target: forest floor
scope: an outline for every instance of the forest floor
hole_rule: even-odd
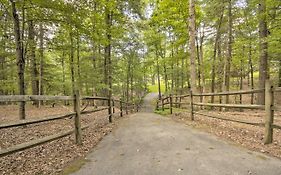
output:
[[[113,119],[115,119],[113,124],[108,123],[107,111],[101,111],[87,115],[82,115],[82,126],[86,124],[90,124],[89,128],[83,130],[83,146],[77,146],[74,141],[74,135],[69,136],[32,148],[0,158],[0,174],[4,175],[21,174],[19,175],[42,174],[61,174],[64,167],[73,162],[73,161],[85,156],[98,142],[114,128],[118,117],[115,115]],[[73,127],[73,119],[65,119],[41,123],[27,126],[28,127],[19,127],[0,130],[0,149],[4,149],[14,145],[22,143],[72,129]],[[73,106],[68,106],[58,105],[54,107],[48,106],[44,106],[39,109],[31,105],[27,105],[27,118],[41,118],[45,116],[64,114],[69,113],[73,111]],[[10,121],[18,120],[18,110],[17,106],[1,106],[0,111],[0,123],[6,123]]]
[[[264,127],[255,126],[217,119],[207,117],[195,114],[195,121],[190,121],[190,112],[181,112],[173,113],[172,117],[174,120],[182,123],[183,122],[187,125],[204,131],[215,135],[223,139],[223,140],[230,141],[236,145],[240,145],[251,150],[264,153],[274,157],[281,158],[281,130],[274,129],[273,139],[273,143],[271,144],[264,145],[263,141],[264,135]],[[242,112],[234,111],[225,112],[215,111],[210,111],[204,110],[199,113],[214,115],[227,118],[244,120],[254,122],[263,122],[264,116],[264,111],[246,111]],[[275,113],[274,123],[281,126],[281,112],[277,112],[279,113]]]

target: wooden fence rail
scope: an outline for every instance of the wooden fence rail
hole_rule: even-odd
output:
[[[265,128],[264,133],[264,144],[272,143],[273,135],[273,129],[281,129],[281,126],[274,124],[274,111],[281,111],[281,107],[274,105],[274,92],[281,92],[281,87],[274,88],[269,80],[266,83],[265,89],[260,89],[241,91],[224,92],[214,93],[201,93],[203,94],[194,93],[190,90],[188,94],[180,95],[171,95],[162,99],[157,100],[156,109],[162,108],[162,110],[171,108],[170,113],[172,113],[172,109],[174,105],[179,105],[176,107],[181,107],[181,105],[189,105],[190,107],[191,120],[194,120],[194,114],[196,114],[212,118],[235,122],[246,124],[263,127]],[[194,106],[202,106],[230,108],[247,109],[252,109],[265,110],[264,123],[259,123],[228,118],[223,117],[214,115],[206,114],[194,111]],[[194,102],[194,97],[215,96],[241,95],[248,94],[255,94],[258,93],[265,93],[265,105],[245,104],[227,104],[205,103],[200,103]],[[182,102],[182,100],[188,96],[189,102]],[[169,108],[164,106],[169,105]],[[173,100],[173,98],[176,99],[177,100]]]
[[[0,157],[4,156],[33,147],[70,135],[74,133],[75,137],[76,144],[81,145],[82,143],[82,130],[83,130],[89,127],[89,125],[85,126],[81,126],[81,118],[83,114],[87,114],[94,113],[99,111],[108,110],[108,116],[109,122],[112,122],[112,115],[119,115],[122,117],[124,114],[124,108],[127,115],[130,109],[131,112],[138,111],[139,105],[134,103],[128,103],[121,100],[114,99],[110,99],[106,97],[89,97],[91,96],[83,97],[80,96],[79,91],[75,91],[74,96],[50,96],[28,95],[22,95],[0,96],[0,102],[19,102],[26,101],[24,102],[33,101],[50,101],[69,100],[73,100],[74,112],[66,114],[53,116],[47,116],[42,118],[36,119],[28,119],[16,121],[0,124],[0,129],[6,129],[16,127],[24,126],[46,122],[51,121],[64,119],[69,118],[74,118],[74,129],[64,132],[45,137],[20,144],[12,146],[8,148],[0,150]],[[89,101],[94,100],[103,100],[108,101],[109,106],[91,110],[86,110],[87,106],[81,110],[80,100],[85,100]],[[116,112],[115,108],[119,108],[118,107],[117,103],[119,103],[120,112]]]

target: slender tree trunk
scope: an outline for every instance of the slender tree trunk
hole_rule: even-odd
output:
[[[129,79],[130,75],[130,71],[131,67],[129,66],[131,66],[130,62],[130,58],[127,59],[129,59],[127,64],[127,68],[126,81],[126,101],[128,104],[129,100],[129,92],[130,78]]]
[[[264,0],[259,0],[258,15],[259,13],[259,34],[260,42],[259,40],[260,47],[260,51],[259,70],[259,88],[261,89],[265,88],[265,82],[268,77],[269,77],[268,72],[268,47],[267,38],[268,32],[267,28],[266,9],[266,1]],[[260,104],[264,104],[265,102],[265,94],[263,93],[259,93],[258,99],[258,103]]]
[[[198,63],[197,67],[198,75],[197,74],[198,82],[199,92],[202,93],[201,77],[201,64],[200,57],[199,44],[199,40],[198,42],[199,38],[197,36],[196,39],[196,48],[197,58],[196,56],[197,60],[197,65]],[[203,97],[200,97],[200,101],[201,103],[203,99],[201,98]]]
[[[44,32],[43,25],[44,24],[40,23],[39,28],[39,54],[40,60],[39,77],[39,95],[43,95],[44,94],[43,87],[43,79],[44,63]],[[38,106],[43,105],[43,101],[40,101]]]
[[[38,74],[36,58],[35,53],[35,47],[36,49],[35,42],[35,36],[34,25],[32,20],[31,19],[28,23],[28,35],[29,49],[29,53],[31,65],[31,69],[30,71],[31,75],[32,89],[32,94],[34,95],[38,95],[39,93],[39,83]],[[38,101],[35,101],[34,103],[38,108],[39,106],[37,105],[39,105]]]
[[[70,65],[71,77],[72,93],[73,94],[75,94],[76,87],[75,84],[75,77],[74,62],[74,47],[73,43],[74,45],[73,40],[73,33],[71,30],[70,35]]]
[[[168,79],[167,70],[166,63],[164,60],[164,70],[165,84],[165,91],[168,92]]]
[[[20,23],[18,14],[14,0],[10,0],[12,7],[12,11],[14,26],[14,30],[16,45],[17,60],[18,76],[18,82],[19,94],[21,95],[25,95],[25,83],[24,76],[25,64],[25,60],[23,52],[23,46],[20,29]],[[19,105],[19,117],[21,120],[25,119],[25,102],[20,102]]]
[[[223,8],[220,18],[218,21],[218,25],[217,30],[215,41],[213,56],[212,66],[211,81],[211,92],[214,93],[215,91],[215,84],[217,63],[216,59],[218,46],[220,38],[221,32],[221,27],[224,15],[224,8]],[[214,103],[214,96],[211,96],[211,103]]]
[[[65,67],[65,52],[63,49],[61,61],[62,75],[62,85],[63,95],[67,95],[66,88],[66,82]],[[64,101],[64,105],[68,105],[68,101]]]
[[[78,87],[79,85],[78,89],[81,90],[83,89],[81,81],[82,81],[81,78],[81,73],[80,64],[81,66],[80,61],[80,39],[79,32],[77,32],[77,52],[76,50],[77,56],[77,66],[78,80]]]
[[[230,85],[230,68],[232,56],[232,0],[229,0],[228,3],[228,36],[227,51],[227,55],[225,65],[224,85],[224,89],[225,91],[229,91]],[[228,104],[229,102],[229,97],[227,94],[225,97],[225,103]]]
[[[224,70],[223,69],[223,64],[225,63],[222,63],[223,61],[221,47],[221,41],[219,38],[218,43],[218,53],[219,67],[217,68],[219,68],[218,72],[219,72],[218,76],[219,74],[218,78],[219,92],[222,92],[223,88],[223,74]],[[222,96],[219,96],[219,102],[221,105],[223,98],[222,100]],[[222,109],[220,106],[219,110],[221,111]]]
[[[111,45],[112,37],[111,33],[112,19],[112,13],[109,9],[109,4],[107,4],[106,11],[105,22],[106,20],[106,35],[107,43],[105,47],[105,51],[104,56],[106,61],[107,59],[107,66],[106,64],[107,70],[107,87],[108,85],[107,95],[109,99],[108,102],[108,106],[111,106],[112,90],[112,68],[111,51]],[[112,118],[111,113],[112,115],[112,111],[111,107],[109,107],[108,112],[110,116],[109,118],[109,122],[112,122]],[[108,1],[107,1],[108,3],[110,2]]]
[[[243,90],[243,76],[244,72],[243,74],[243,68],[244,64],[243,60],[241,60],[240,69],[240,84],[239,82],[240,86],[240,90]],[[240,94],[239,97],[239,103],[242,104],[242,94]],[[240,108],[240,112],[244,111],[242,110],[244,109]],[[244,52],[244,45],[243,47],[243,54]]]
[[[200,59],[201,71],[202,87],[202,92],[204,93],[206,88],[205,81],[205,76],[204,67],[205,67],[204,63],[204,59],[203,44],[204,39],[205,37],[204,28],[203,26],[203,31],[200,36],[200,45],[199,49],[200,55],[199,53],[200,58],[199,56]],[[203,96],[203,100],[204,102],[204,98]]]
[[[249,61],[250,75],[250,84],[252,91],[254,88],[254,73],[252,59],[252,48],[251,43],[250,41],[249,48]],[[254,94],[251,94],[251,104],[255,103],[254,102]]]
[[[184,65],[185,67],[184,63],[184,59],[182,59],[181,62],[181,92],[179,93],[183,94],[184,84],[184,79],[185,81],[184,76]]]
[[[193,0],[189,0],[189,42],[190,60],[190,73],[191,85],[191,89],[192,91],[196,91],[196,67],[195,63],[196,57],[196,48],[195,43],[196,29],[195,22],[196,24],[195,9],[195,1]]]
[[[229,91],[230,87],[230,70],[232,55],[232,30],[233,26],[232,21],[232,0],[229,0],[228,3],[228,43],[227,54],[225,63],[224,78],[224,91]],[[229,95],[226,95],[225,98],[225,103],[228,104],[229,102]]]
[[[158,87],[158,97],[160,100],[162,96],[161,91],[161,85],[160,74],[159,59],[158,55],[156,52],[156,57],[157,61],[156,59],[157,67],[157,73]]]
[[[279,77],[278,86],[281,87],[281,58],[279,61]]]

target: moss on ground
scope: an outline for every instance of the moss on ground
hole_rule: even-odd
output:
[[[68,175],[77,171],[88,162],[89,162],[91,161],[84,158],[80,158],[82,159],[79,159],[75,161],[65,168],[61,174],[62,175]]]

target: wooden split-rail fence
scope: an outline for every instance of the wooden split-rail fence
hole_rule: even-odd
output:
[[[190,109],[191,120],[194,120],[194,115],[196,114],[201,115],[207,117],[219,119],[228,121],[235,122],[252,125],[257,126],[264,127],[264,143],[267,144],[272,143],[273,139],[273,129],[277,129],[281,130],[281,126],[274,123],[274,111],[281,111],[281,107],[274,104],[274,93],[281,92],[281,87],[273,87],[270,81],[267,81],[266,84],[265,89],[261,89],[242,91],[234,91],[214,93],[204,93],[200,94],[198,93],[193,93],[190,89],[188,94],[182,95],[170,95],[166,97],[157,100],[156,110],[162,110],[169,109],[171,115],[173,112],[173,106],[177,106],[179,109],[183,105],[188,105]],[[226,108],[250,109],[265,110],[264,122],[262,123],[247,121],[236,119],[227,118],[215,115],[207,114],[202,113],[195,110],[195,106],[207,106],[213,108],[213,107]],[[196,97],[200,97],[202,100],[202,97],[226,96],[235,95],[256,94],[259,93],[265,93],[265,105],[247,104],[229,104],[213,103],[209,103],[195,102],[194,99]],[[182,102],[184,98],[188,98],[189,102]]]
[[[73,101],[74,108],[73,112],[61,115],[53,116],[49,116],[42,118],[34,119],[30,119],[20,120],[2,124],[0,124],[0,130],[3,129],[25,126],[51,121],[64,119],[74,117],[74,129],[49,136],[9,147],[10,148],[2,149],[0,151],[0,157],[4,156],[30,148],[55,140],[74,134],[75,134],[75,140],[76,144],[81,145],[82,143],[82,131],[90,126],[90,125],[81,126],[81,115],[85,114],[89,114],[105,110],[108,110],[108,115],[107,115],[109,122],[112,122],[113,115],[120,115],[120,117],[131,112],[138,112],[139,104],[132,103],[128,103],[121,100],[114,99],[110,99],[106,97],[97,97],[93,96],[81,97],[78,90],[73,96],[52,96],[30,95],[8,95],[0,96],[0,102],[12,102],[47,101]],[[85,110],[86,108],[81,110],[80,101],[107,101],[107,106],[97,109],[89,110]],[[119,108],[120,112],[116,112],[114,108]]]

